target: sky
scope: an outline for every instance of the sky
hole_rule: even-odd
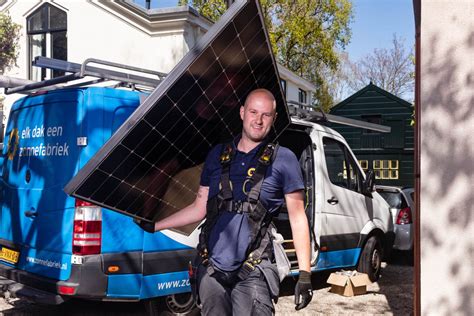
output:
[[[351,25],[352,35],[350,44],[346,47],[350,60],[356,61],[365,55],[370,53],[376,48],[390,48],[394,32],[399,37],[403,39],[406,46],[413,46],[415,42],[415,33],[413,7],[412,0],[352,0],[353,6],[353,21]]]

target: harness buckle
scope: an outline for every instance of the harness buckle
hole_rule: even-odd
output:
[[[202,263],[203,265],[207,265],[209,263],[208,252],[207,248],[205,248],[200,252],[199,253],[200,257],[201,255]]]
[[[239,214],[242,214],[243,212],[243,201],[239,200],[240,201],[233,201],[233,211]]]
[[[259,162],[265,165],[269,165],[271,163],[271,159],[275,149],[275,145],[271,143],[270,143],[265,146],[265,147],[262,154],[261,154],[259,158]]]
[[[230,162],[232,158],[233,153],[233,149],[231,144],[226,144],[220,156],[220,163],[222,164],[226,164]]]

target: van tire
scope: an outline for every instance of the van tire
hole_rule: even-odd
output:
[[[200,310],[196,306],[192,297],[192,293],[183,293],[181,294],[177,294],[151,299],[144,301],[144,304],[147,315],[152,316],[192,316],[200,314]]]
[[[377,281],[379,277],[381,272],[382,255],[382,248],[380,240],[377,236],[371,236],[366,242],[360,257],[357,269],[358,272],[365,273],[369,276],[369,279],[373,282]]]

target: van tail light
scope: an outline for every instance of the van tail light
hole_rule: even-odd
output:
[[[402,208],[399,212],[397,217],[396,224],[401,225],[407,224],[411,224],[412,222],[412,214],[410,206],[405,208]]]
[[[76,287],[74,286],[69,286],[61,285],[57,287],[57,289],[58,293],[62,295],[74,295],[76,291]]]
[[[84,255],[99,254],[101,250],[102,220],[102,208],[91,203],[76,199],[75,204],[74,226],[73,231],[73,254],[78,255]]]

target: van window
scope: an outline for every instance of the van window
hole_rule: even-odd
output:
[[[327,168],[330,181],[335,185],[354,191],[361,192],[362,184],[362,177],[359,169],[355,162],[350,155],[345,145],[331,138],[324,137],[323,139],[324,151]]]

